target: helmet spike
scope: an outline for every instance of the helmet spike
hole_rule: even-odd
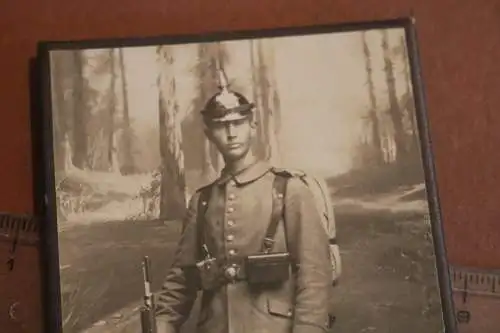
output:
[[[217,69],[219,85],[219,88],[223,91],[228,91],[229,85],[227,77],[224,71],[221,67],[220,64]]]
[[[246,118],[250,114],[252,114],[253,104],[248,101],[242,94],[229,90],[229,81],[221,65],[220,61],[215,61],[215,74],[220,91],[213,95],[209,100],[202,111],[201,111],[205,118],[214,121],[230,120]]]

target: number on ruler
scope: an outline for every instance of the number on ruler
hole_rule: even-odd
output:
[[[10,250],[8,262],[7,260],[7,266],[9,267],[9,271],[12,271],[14,268],[15,257],[15,253],[17,249],[19,233],[20,232],[19,227],[16,230],[16,231],[12,245]]]
[[[460,310],[459,312],[458,310],[456,317],[458,322],[460,323],[467,324],[470,322],[471,316],[470,312],[465,310]]]

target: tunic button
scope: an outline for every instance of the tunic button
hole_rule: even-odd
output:
[[[236,254],[236,250],[232,249],[229,250],[229,255],[234,256]]]
[[[230,234],[228,235],[227,236],[227,240],[229,241],[233,241],[234,239],[234,235]]]
[[[235,195],[232,193],[228,195],[229,200],[234,200],[235,199]]]
[[[229,226],[233,226],[234,225],[234,221],[230,220],[227,222]]]
[[[229,212],[227,213],[230,213],[234,212],[234,208],[233,207],[229,207],[227,211]]]

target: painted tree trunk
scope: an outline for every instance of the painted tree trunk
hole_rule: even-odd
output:
[[[377,165],[382,164],[383,160],[382,144],[381,139],[380,127],[379,120],[377,113],[378,106],[377,105],[377,101],[375,95],[375,91],[372,74],[373,70],[371,60],[371,54],[367,42],[366,37],[366,33],[362,31],[362,36],[363,52],[365,60],[365,66],[367,74],[367,84],[370,103],[370,109],[368,117],[371,127],[371,144],[373,148],[371,151],[373,152],[373,158],[369,158],[369,160]]]
[[[135,172],[134,162],[132,154],[132,131],[130,121],[129,111],[128,94],[128,85],[124,57],[124,52],[122,48],[119,48],[118,54],[119,60],[119,71],[121,78],[121,94],[123,102],[123,119],[121,141],[122,145],[121,146],[123,154],[122,171],[123,174],[130,174]]]
[[[158,51],[161,63],[161,72],[158,80],[159,92],[159,111],[160,133],[161,173],[162,173],[160,201],[160,218],[171,220],[182,219],[186,211],[186,186],[184,166],[184,156],[181,147],[182,139],[178,104],[176,100],[176,84],[174,72],[174,58],[171,50],[167,47],[159,47]]]
[[[405,142],[405,135],[403,125],[402,116],[397,97],[394,72],[394,65],[391,59],[389,50],[388,39],[388,35],[386,30],[382,30],[382,47],[383,51],[386,77],[386,82],[388,91],[389,103],[389,113],[394,129],[394,140],[396,155],[396,161],[403,159],[406,155],[407,149]]]
[[[73,52],[74,79],[73,86],[73,145],[73,165],[80,169],[87,169],[88,147],[88,141],[86,128],[88,115],[88,111],[86,107],[85,84],[83,76],[83,68],[84,58],[83,51],[77,50]]]

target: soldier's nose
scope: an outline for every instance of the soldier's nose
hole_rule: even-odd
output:
[[[227,129],[227,137],[230,138],[234,138],[236,137],[234,127],[230,125],[229,125]]]

